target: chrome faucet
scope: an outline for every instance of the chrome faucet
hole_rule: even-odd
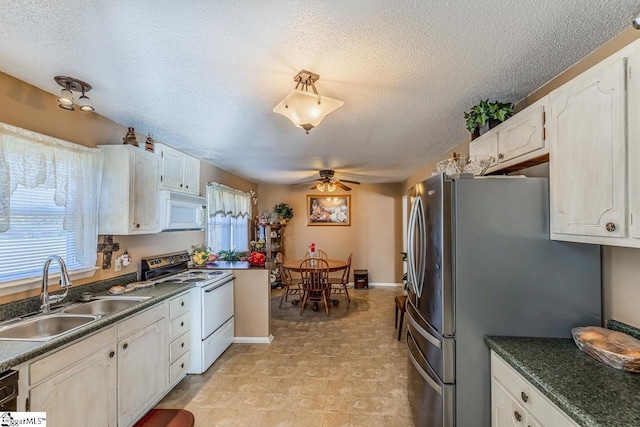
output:
[[[54,304],[62,301],[67,295],[69,286],[71,288],[72,283],[68,275],[66,266],[62,258],[56,255],[51,255],[46,260],[43,268],[40,300],[41,304],[40,308],[42,313],[50,313],[50,304]],[[52,261],[57,261],[60,267],[61,273],[60,286],[65,289],[64,294],[49,295],[48,290],[48,270]]]

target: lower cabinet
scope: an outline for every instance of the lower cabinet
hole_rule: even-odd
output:
[[[491,356],[491,427],[511,427],[515,426],[538,427],[578,427],[579,425],[569,417],[503,360],[492,351]]]
[[[190,293],[186,292],[174,298],[169,301],[169,385],[172,387],[185,377],[190,365],[190,322],[191,318],[190,309]]]
[[[21,387],[20,399],[26,394],[27,400],[18,407],[28,411],[42,411],[47,413],[47,420],[52,425],[85,427],[90,426],[131,426],[159,401],[169,390],[169,360],[168,303],[162,303],[128,318],[117,324],[55,352],[20,366]],[[24,395],[22,390],[26,384],[28,390]]]
[[[25,410],[47,412],[47,422],[53,426],[117,426],[116,387],[116,373],[117,367],[115,354],[114,327],[110,329],[64,349],[29,365],[31,382],[43,379],[30,389]]]

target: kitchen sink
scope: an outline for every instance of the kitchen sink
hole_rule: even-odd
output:
[[[98,316],[86,315],[50,314],[27,319],[16,322],[0,328],[0,340],[48,341],[61,335],[72,331],[80,327],[96,320]]]
[[[138,297],[116,296],[109,296],[107,297],[96,297],[90,301],[75,305],[62,310],[62,313],[71,314],[83,314],[104,316],[113,314],[131,307],[151,298],[152,297]]]

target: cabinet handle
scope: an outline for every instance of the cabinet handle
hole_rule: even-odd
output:
[[[126,349],[128,348],[128,344],[126,343],[122,345],[124,346],[121,348]]]
[[[504,154],[500,153],[498,156],[499,159],[503,159],[504,158]]]
[[[181,303],[181,306],[184,306],[185,305],[183,300]]]
[[[607,231],[610,232],[612,232],[616,230],[616,225],[612,222],[608,222],[605,226]]]
[[[185,186],[188,190],[189,186],[188,185]]]
[[[109,354],[109,358],[113,358],[115,356],[115,352],[113,351],[112,350]]]
[[[138,222],[136,225],[136,228],[140,228],[140,224]]]
[[[528,400],[528,396],[525,392],[521,392],[521,397],[524,402],[527,402]]]
[[[522,417],[520,413],[518,411],[514,411],[514,415],[516,420],[519,421],[521,421]]]
[[[183,186],[183,184],[180,184],[181,189]]]
[[[184,322],[181,322],[181,327],[185,326],[184,325]]]
[[[184,368],[184,363],[182,363],[181,366],[181,368]]]
[[[185,345],[183,341],[181,344],[182,349],[183,347],[184,349],[184,345]]]

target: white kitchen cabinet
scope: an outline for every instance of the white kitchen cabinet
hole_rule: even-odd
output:
[[[164,305],[158,305],[125,321],[118,325],[118,426],[129,426],[142,416],[164,395],[168,385],[168,354],[166,321],[164,314],[165,309]]]
[[[152,153],[140,148],[129,145],[100,145],[103,166],[98,225],[98,234],[104,234],[123,235],[157,233],[158,224],[158,158]]]
[[[515,426],[538,427],[546,426],[561,427],[579,427],[577,423],[570,418],[553,403],[495,353],[491,350],[491,401],[492,427],[511,427]]]
[[[190,327],[191,316],[190,309],[190,292],[186,292],[169,300],[169,385],[172,387],[185,377],[190,365],[190,340],[191,342]]]
[[[544,97],[526,108],[473,141],[469,145],[469,155],[488,155],[495,158],[487,172],[494,172],[502,170],[508,171],[546,161],[548,157],[548,148],[545,138],[545,117],[547,106],[547,97]]]
[[[160,166],[159,185],[160,189],[189,193],[194,194],[199,194],[200,161],[193,157],[187,155],[164,144],[156,143],[156,152],[160,157]]]
[[[29,402],[25,409],[31,411],[47,412],[47,420],[50,425],[71,426],[117,426],[116,392],[116,360],[115,356],[114,327],[109,329],[30,364],[29,368],[31,387],[28,394]]]

